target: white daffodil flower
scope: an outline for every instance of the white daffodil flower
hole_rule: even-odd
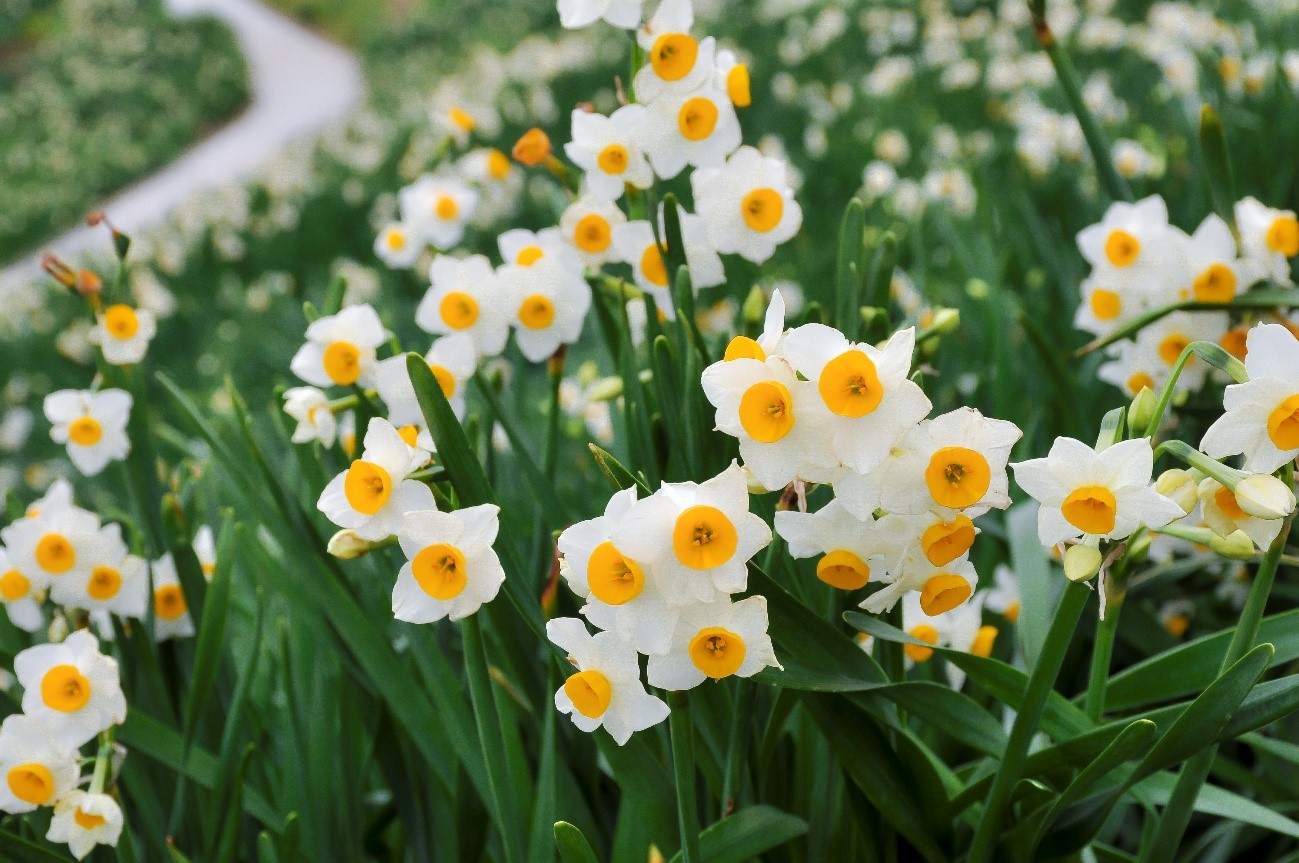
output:
[[[44,616],[38,595],[48,584],[48,576],[36,576],[35,580],[22,572],[14,565],[8,552],[4,547],[0,547],[0,600],[11,623],[23,631],[34,632],[40,629],[44,624]]]
[[[46,838],[50,841],[66,843],[76,860],[84,859],[96,845],[117,846],[123,826],[123,815],[117,802],[110,795],[76,790],[57,802]]]
[[[787,164],[781,159],[764,157],[756,148],[745,146],[735,151],[721,168],[701,168],[692,174],[691,180],[697,212],[706,224],[710,243],[721,254],[737,254],[756,263],[762,263],[771,257],[777,246],[791,239],[802,225],[802,211],[787,181]]]
[[[401,223],[409,227],[415,237],[443,251],[451,250],[462,241],[466,224],[472,219],[479,200],[479,192],[464,181],[448,177],[424,176],[399,191],[398,196]]]
[[[590,193],[601,200],[613,202],[621,198],[628,185],[638,189],[648,188],[655,178],[641,143],[648,110],[643,104],[630,104],[621,107],[607,117],[579,109],[572,112],[572,141],[565,145],[565,152],[571,161],[585,172],[585,186]]]
[[[1214,459],[1243,453],[1246,470],[1269,474],[1299,456],[1299,340],[1285,327],[1279,324],[1261,324],[1248,331],[1245,364],[1249,380],[1245,383],[1226,386],[1224,397],[1225,413],[1213,423],[1204,436],[1200,448]]]
[[[706,83],[698,90],[666,93],[649,104],[643,134],[643,146],[656,175],[666,180],[675,177],[688,165],[698,168],[719,167],[741,145],[742,135],[735,109],[726,92]]]
[[[669,690],[684,690],[693,688],[708,679],[717,680],[732,676],[749,677],[768,667],[780,668],[768,631],[767,599],[762,596],[752,596],[734,603],[725,597],[714,602],[691,605],[684,608],[673,634],[671,650],[666,654],[649,657],[647,675],[650,685]]]
[[[1023,489],[1040,503],[1038,518],[1039,540],[1050,548],[1088,535],[1123,540],[1140,527],[1158,528],[1184,516],[1182,508],[1175,502],[1158,493],[1152,485],[1153,451],[1148,438],[1121,441],[1099,452],[1077,439],[1062,437],[1055,440],[1047,457],[1013,464],[1016,480]]]
[[[173,556],[169,553],[150,563],[149,567],[152,577],[155,639],[159,641],[192,637],[196,632],[183,589],[180,584]]]
[[[109,306],[96,316],[96,323],[89,336],[91,343],[99,346],[107,363],[118,366],[135,364],[142,361],[157,331],[155,315],[147,309],[136,309],[120,303]]]
[[[52,425],[50,434],[54,442],[65,446],[69,458],[81,473],[87,476],[97,476],[110,462],[124,460],[132,448],[126,430],[132,406],[132,396],[122,389],[106,389],[98,391],[61,390],[48,395],[44,402],[44,414]]]
[[[400,222],[394,222],[385,226],[376,237],[374,245],[375,254],[388,266],[395,269],[411,269],[425,248],[422,240],[410,227]]]
[[[1188,291],[1190,297],[1204,303],[1227,303],[1249,286],[1247,268],[1236,257],[1236,242],[1227,223],[1218,214],[1210,214],[1201,223],[1184,247],[1183,253],[1191,283],[1181,289]]]
[[[514,330],[516,341],[525,358],[532,362],[542,362],[554,354],[561,344],[573,344],[580,336],[584,320],[592,301],[591,289],[581,273],[563,265],[557,258],[539,260],[529,265],[508,264],[498,269],[498,278],[506,298],[505,305],[514,312],[510,323]]]
[[[964,554],[936,566],[925,552],[926,548],[918,539],[924,532],[918,529],[919,521],[915,516],[887,516],[877,525],[876,532],[882,543],[889,542],[902,547],[901,554],[882,554],[879,575],[886,587],[866,597],[859,606],[872,613],[887,611],[909,592],[917,592],[922,608],[931,616],[940,614],[965,602],[973,593],[978,581],[978,575],[973,565]]]
[[[372,417],[367,428],[362,455],[327,485],[320,496],[317,507],[337,526],[355,531],[361,538],[372,541],[383,540],[401,530],[403,517],[406,512],[437,509],[432,493],[426,484],[406,477],[427,461],[427,454],[413,450],[389,421]]]
[[[502,308],[503,294],[491,264],[485,256],[475,255],[463,259],[441,256],[435,259],[430,268],[431,286],[416,309],[416,324],[427,332],[441,335],[459,333],[469,336],[479,357],[496,356],[503,350],[508,336],[508,313]]]
[[[750,73],[747,64],[740,62],[732,50],[722,49],[716,52],[714,79],[715,85],[726,92],[733,105],[738,108],[750,107],[752,100]]]
[[[863,475],[880,465],[904,432],[927,415],[932,405],[919,386],[909,379],[915,336],[914,327],[896,332],[883,347],[851,342],[839,331],[821,324],[806,324],[787,333],[781,350],[798,372],[814,384],[829,415],[824,421],[835,455],[851,470]]]
[[[521,228],[508,230],[498,236],[497,242],[503,263],[527,267],[543,262],[559,264],[580,276],[583,272],[583,264],[576,251],[566,242],[559,228],[551,227],[536,232]]]
[[[42,589],[58,578],[89,568],[100,522],[96,515],[77,506],[40,506],[40,515],[22,518],[0,531],[0,537],[8,551],[11,565],[31,581],[33,589]]]
[[[637,286],[652,296],[661,311],[670,319],[675,319],[675,312],[670,291],[670,281],[663,250],[655,240],[654,229],[648,221],[633,221],[614,228],[613,240],[619,259],[631,264]],[[701,289],[724,284],[725,275],[721,259],[708,242],[705,228],[699,216],[682,212],[681,227],[686,262],[690,275],[692,290],[697,294]],[[665,230],[660,216],[659,235],[666,244]]]
[[[60,644],[43,644],[21,651],[14,659],[14,673],[23,689],[22,709],[24,713],[40,723],[57,743],[70,749],[77,749],[100,732],[125,721],[127,708],[120,684],[118,665],[115,660],[99,652],[98,640],[86,630],[78,630]]]
[[[786,303],[780,289],[774,289],[764,317],[763,333],[756,340],[740,334],[732,338],[724,351],[723,360],[728,361],[738,359],[753,359],[765,361],[770,355],[778,354],[785,334]]]
[[[604,264],[619,259],[613,240],[615,228],[627,222],[626,216],[615,204],[598,199],[587,191],[564,211],[560,220],[560,230],[564,241],[572,246],[585,264],[592,268],[598,268]]]
[[[458,419],[463,419],[465,411],[465,392],[476,367],[476,355],[472,339],[464,333],[455,333],[437,339],[424,359]],[[403,354],[380,362],[377,367],[375,378],[376,389],[387,407],[389,421],[397,428],[413,425],[423,430],[426,424],[407,366],[407,356]]]
[[[982,614],[987,594],[980,593],[970,601],[938,615],[930,616],[922,609],[918,593],[906,595],[903,602],[903,629],[914,637],[931,644],[978,656],[990,656],[998,634],[997,627],[982,624]],[[934,649],[908,644],[903,648],[910,665],[928,661]],[[960,690],[966,678],[965,672],[952,663],[946,663],[946,672],[950,686]]]
[[[567,29],[579,29],[601,20],[621,29],[634,30],[640,25],[644,0],[558,0],[557,4],[562,26]]]
[[[1254,516],[1243,510],[1236,494],[1211,477],[1204,477],[1197,488],[1203,522],[1221,537],[1229,537],[1238,530],[1244,532],[1260,550],[1266,550],[1276,538],[1285,523],[1284,518],[1266,519]]]
[[[1236,204],[1235,214],[1241,238],[1242,248],[1252,281],[1268,279],[1283,284],[1290,282],[1290,258],[1299,255],[1299,220],[1294,212],[1270,208],[1249,196]]]
[[[314,387],[294,387],[284,392],[284,411],[297,422],[292,435],[292,442],[297,443],[306,443],[316,441],[327,447],[332,447],[338,435],[338,422],[330,406],[330,400],[324,392]]]
[[[505,573],[493,548],[499,527],[499,508],[489,503],[446,513],[434,511],[430,506],[424,510],[407,512],[397,533],[400,546],[407,559],[400,571],[392,595],[393,614],[397,619],[413,623],[429,623],[446,618],[460,620],[478,611],[481,606],[495,598],[505,580]]]
[[[1022,607],[1018,578],[1008,565],[1000,564],[994,569],[994,586],[987,594],[985,605],[988,609],[1000,614],[1010,623],[1017,623]]]
[[[1170,230],[1166,205],[1161,197],[1153,195],[1135,203],[1115,202],[1106,210],[1101,223],[1087,227],[1078,234],[1077,244],[1084,258],[1110,282],[1143,290],[1162,291],[1167,284],[1180,282],[1183,266],[1178,251],[1177,237]]]
[[[29,812],[43,806],[51,806],[75,790],[79,777],[75,751],[56,742],[37,719],[23,714],[14,714],[5,718],[0,727],[0,780],[0,811],[15,814]]]
[[[377,348],[387,340],[387,333],[375,310],[369,305],[357,305],[342,309],[338,314],[319,318],[310,324],[306,331],[306,341],[291,360],[290,367],[294,374],[306,382],[317,387],[362,385],[367,387],[371,381]]]
[[[209,525],[201,525],[196,532],[193,540],[192,547],[195,555],[199,562],[206,581],[211,582],[216,570],[217,561],[216,554],[216,539],[213,531]]]
[[[108,524],[99,529],[93,541],[86,545],[87,566],[74,569],[66,576],[54,580],[51,595],[56,602],[68,607],[85,609],[92,612],[108,612],[124,618],[142,619],[145,615],[148,591],[147,567],[144,560],[131,554],[121,535],[119,524]]]
[[[640,678],[640,665],[635,648],[611,632],[588,633],[584,623],[576,618],[560,618],[548,621],[546,629],[548,639],[568,653],[569,660],[577,669],[554,694],[555,706],[560,712],[571,715],[574,724],[582,731],[591,732],[603,726],[619,746],[624,745],[634,732],[649,728],[665,719],[669,712],[666,703],[647,692]]]
[[[817,564],[817,575],[820,580],[841,590],[856,590],[866,585],[872,577],[872,563],[878,569],[881,557],[889,550],[890,543],[881,541],[873,518],[859,519],[837,501],[833,501],[812,514],[793,510],[775,512],[775,531],[787,542],[790,556],[799,559],[822,555]]]

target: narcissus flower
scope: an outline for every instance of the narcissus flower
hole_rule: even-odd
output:
[[[327,485],[319,499],[317,506],[332,522],[340,527],[354,530],[361,538],[373,541],[384,539],[401,529],[403,514],[413,511],[437,509],[429,486],[406,477],[426,461],[427,455],[412,449],[389,421],[372,417],[367,428],[362,455]]]
[[[694,16],[692,0],[660,0],[653,16],[636,31],[636,39],[642,49],[649,51],[659,38],[666,33],[689,33],[693,26]]]
[[[150,563],[149,567],[152,577],[155,639],[159,641],[192,637],[196,632],[183,589],[180,584],[173,556],[169,553]]]
[[[366,385],[370,382],[376,355],[376,349],[386,341],[387,335],[379,316],[370,305],[357,305],[342,309],[338,314],[319,318],[311,323],[306,330],[306,343],[297,351],[289,367],[299,378],[316,387]]]
[[[752,102],[751,83],[749,69],[746,64],[739,62],[734,52],[725,49],[716,51],[716,58],[714,78],[716,86],[725,91],[735,107],[742,108],[750,106]]]
[[[324,392],[313,387],[295,387],[284,392],[284,411],[297,422],[292,435],[292,442],[299,443],[317,441],[326,447],[332,447],[337,437],[338,423],[334,414],[330,407],[330,400]]]
[[[1225,412],[1206,432],[1201,445],[1204,452],[1215,459],[1243,453],[1247,470],[1263,473],[1272,473],[1299,455],[1299,342],[1290,330],[1279,324],[1261,324],[1248,331],[1245,364],[1249,379],[1246,383],[1229,385],[1224,394]]]
[[[721,598],[714,602],[691,605],[684,608],[673,634],[672,647],[669,653],[649,657],[647,675],[650,685],[669,690],[684,690],[693,688],[708,679],[717,680],[732,676],[749,677],[767,667],[780,668],[768,631],[767,599],[761,596],[752,596],[734,603],[728,598]]]
[[[880,572],[880,580],[885,582],[885,587],[865,598],[859,605],[872,614],[890,610],[898,600],[912,591],[919,593],[919,601],[926,614],[934,616],[956,607],[966,601],[973,593],[978,581],[977,573],[967,557],[963,555],[936,566],[925,553],[925,546],[919,542],[911,542],[901,556],[892,562],[885,561],[888,568]],[[886,524],[882,520],[876,534],[887,541],[892,535],[907,536],[904,532],[896,530],[893,522]],[[892,520],[905,517],[891,515]]]
[[[5,718],[0,727],[0,781],[0,811],[15,814],[30,812],[42,806],[52,806],[75,789],[79,778],[79,771],[74,751],[56,742],[37,719],[21,714],[14,714]]]
[[[70,506],[40,506],[38,515],[20,519],[0,531],[0,535],[9,553],[11,565],[28,578],[36,589],[41,589],[53,580],[89,567],[100,524],[98,517],[82,508]]]
[[[985,606],[990,610],[1000,614],[1010,623],[1017,623],[1022,607],[1018,579],[1013,570],[1004,564],[999,564],[994,571],[994,587],[988,591]]]
[[[672,604],[711,603],[720,595],[743,591],[747,583],[747,561],[770,542],[771,530],[761,518],[749,511],[748,489],[745,474],[735,462],[727,470],[701,484],[693,482],[664,483],[658,492],[633,504],[612,536],[615,546],[631,558],[653,567],[662,578],[664,593]]]
[[[1153,195],[1135,203],[1117,202],[1110,205],[1100,223],[1086,228],[1078,234],[1077,243],[1084,258],[1115,284],[1140,288],[1161,286],[1176,274],[1177,257],[1168,221],[1167,207],[1161,197]]]
[[[398,197],[401,219],[422,243],[426,242],[443,251],[450,250],[460,243],[467,223],[472,218],[479,199],[478,191],[459,179],[430,176],[425,176],[399,191]]]
[[[11,623],[27,632],[35,632],[45,623],[40,603],[37,599],[38,591],[43,589],[48,583],[48,578],[40,578],[35,585],[33,579],[15,567],[6,549],[0,546],[0,602],[3,606]]]
[[[65,445],[69,459],[86,476],[96,476],[111,462],[126,459],[131,447],[126,431],[132,405],[132,396],[122,389],[106,389],[98,391],[61,390],[48,395],[44,402],[44,414],[52,424],[51,437],[55,443]]]
[[[931,644],[978,656],[990,656],[998,634],[997,628],[982,623],[982,613],[986,595],[981,593],[969,602],[937,615],[928,615],[921,606],[919,594],[908,594],[903,603],[903,629],[914,637]],[[912,663],[926,662],[932,655],[933,649],[907,644],[903,648],[907,658]],[[947,663],[946,672],[950,686],[959,690],[966,679],[965,672],[952,663]]]
[[[697,210],[707,226],[709,241],[720,254],[737,254],[757,264],[769,259],[778,245],[792,238],[802,224],[802,212],[786,179],[787,165],[783,160],[765,157],[756,149],[748,146],[739,148],[721,168],[701,168],[692,175],[691,180]]]
[[[101,348],[105,361],[112,365],[128,365],[141,362],[146,354],[150,342],[156,334],[156,321],[152,312],[146,309],[138,309],[120,303],[109,306],[96,316],[96,324],[89,334],[90,341]]]
[[[603,201],[588,193],[580,197],[563,212],[560,222],[560,229],[564,240],[572,246],[586,265],[595,269],[619,257],[613,243],[614,229],[628,220],[621,210],[612,203]]]
[[[1259,549],[1265,550],[1270,546],[1284,525],[1284,518],[1270,519],[1259,518],[1246,512],[1232,490],[1211,477],[1205,477],[1198,486],[1198,491],[1204,523],[1220,536],[1226,538],[1239,530],[1249,537]]]
[[[502,308],[503,296],[494,271],[488,259],[480,254],[461,259],[441,255],[430,266],[431,286],[416,309],[416,323],[421,329],[434,334],[464,333],[471,338],[479,357],[495,356],[503,350],[508,334],[508,312]]]
[[[665,702],[647,692],[640,678],[640,666],[635,648],[610,631],[591,635],[582,621],[576,618],[560,618],[548,621],[546,629],[548,639],[567,652],[569,660],[577,669],[555,693],[554,700],[558,711],[570,715],[578,729],[589,732],[603,726],[620,746],[626,743],[633,733],[656,725],[668,716],[669,710]]]
[[[834,478],[839,461],[832,454],[823,421],[826,411],[813,386],[808,381],[801,381],[784,357],[773,356],[763,360],[746,358],[720,361],[709,366],[701,375],[704,394],[716,409],[716,423],[719,430],[738,439],[744,465],[759,484],[768,489],[780,489],[796,478],[814,482],[827,482]]]
[[[60,800],[56,806],[46,837],[49,841],[66,843],[75,858],[81,861],[96,845],[117,846],[123,826],[123,815],[117,802],[110,795],[99,793],[89,793],[76,790]]]
[[[112,613],[124,618],[143,618],[146,608],[148,585],[146,561],[131,554],[121,535],[121,527],[115,523],[102,527],[86,548],[87,565],[73,570],[66,576],[53,581],[52,598],[61,605],[105,614]]]
[[[399,572],[392,596],[393,614],[397,619],[413,623],[429,623],[446,618],[455,621],[469,616],[496,596],[506,575],[492,546],[499,528],[497,505],[485,504],[446,513],[433,511],[431,505],[424,510],[407,512],[397,535],[402,550],[408,560]]]
[[[679,612],[663,594],[659,578],[648,562],[636,561],[615,544],[612,537],[638,496],[633,487],[615,493],[607,503],[603,515],[570,526],[561,533],[557,543],[560,554],[560,574],[573,592],[587,601],[581,613],[599,628],[614,632],[644,654],[664,653],[669,649],[672,630]]]
[[[799,559],[822,555],[817,564],[817,578],[830,585],[843,590],[855,590],[865,586],[871,579],[872,567],[889,543],[881,543],[873,518],[859,519],[837,501],[832,501],[814,513],[794,511],[778,511],[775,515],[775,531],[787,542],[791,558]]]
[[[579,109],[572,112],[572,141],[565,145],[565,153],[585,174],[585,186],[591,194],[602,200],[615,201],[622,197],[627,185],[640,189],[648,188],[653,182],[653,173],[640,143],[648,110],[641,104],[624,105],[607,117]]]
[[[625,29],[635,29],[640,24],[642,12],[643,0],[558,0],[558,8],[562,27],[569,29],[580,29],[602,19],[613,26]]]
[[[582,274],[582,263],[575,250],[566,243],[560,230],[553,227],[534,232],[526,229],[510,229],[498,236],[497,243],[504,264],[526,267],[543,262],[556,263],[578,274]]]
[[[388,266],[397,269],[408,269],[413,266],[425,248],[422,238],[400,221],[386,225],[376,236],[374,247],[375,254]]]
[[[696,167],[720,167],[728,156],[741,144],[741,129],[732,103],[724,91],[706,83],[702,88],[679,93],[666,93],[650,103],[644,131],[643,145],[656,175],[664,179],[674,178],[688,165]]]
[[[1108,281],[1093,272],[1080,285],[1082,300],[1075,314],[1074,327],[1101,337],[1107,335],[1145,310],[1147,306],[1142,296],[1126,285]]]
[[[196,532],[192,544],[193,550],[206,580],[210,582],[215,574],[217,561],[216,556],[216,545],[214,533],[209,525],[201,525]]]
[[[592,300],[590,287],[581,274],[553,258],[540,260],[529,265],[508,264],[498,269],[498,277],[504,294],[506,307],[512,311],[511,325],[514,329],[516,341],[525,358],[533,362],[543,362],[563,344],[571,344],[579,338],[585,317]]]
[[[787,333],[781,348],[797,371],[814,384],[828,414],[824,421],[834,454],[849,469],[864,474],[879,465],[905,430],[927,416],[932,404],[920,388],[908,378],[915,339],[913,327],[896,332],[881,349],[865,343],[852,343],[839,331],[821,324],[806,324]]]
[[[1241,245],[1253,279],[1268,279],[1281,283],[1288,283],[1290,275],[1289,259],[1299,255],[1299,220],[1294,212],[1269,208],[1250,196],[1236,204],[1235,213],[1241,237]]]
[[[100,653],[98,640],[86,630],[78,630],[60,644],[43,644],[21,651],[14,659],[15,674],[23,690],[22,711],[42,724],[56,743],[71,749],[78,748],[102,731],[126,720],[126,703],[120,685],[118,666],[115,660]]]
[[[763,329],[761,334],[756,340],[742,335],[733,337],[724,351],[723,360],[728,361],[738,359],[753,359],[765,361],[770,355],[778,353],[785,333],[785,323],[786,307],[784,296],[779,289],[774,289],[764,316]]]
[[[465,391],[477,365],[473,341],[468,335],[456,333],[437,339],[424,359],[457,417],[463,419],[465,408]],[[375,387],[388,409],[388,419],[397,428],[413,425],[421,429],[425,428],[425,420],[410,377],[405,354],[379,362],[375,377]]]
[[[638,286],[653,297],[659,309],[671,319],[676,319],[670,291],[670,280],[663,249],[656,243],[653,228],[648,221],[633,221],[614,228],[613,240],[619,258],[632,266],[634,278]],[[682,239],[685,246],[685,257],[691,278],[691,286],[696,293],[703,288],[725,283],[725,273],[719,256],[707,241],[705,228],[699,215],[683,214],[681,219]],[[660,220],[660,237],[667,243]]]
[[[1175,502],[1158,493],[1152,485],[1153,453],[1149,440],[1144,438],[1122,441],[1098,451],[1076,439],[1061,437],[1055,440],[1047,457],[1013,464],[1016,480],[1023,489],[1040,503],[1038,518],[1039,539],[1047,548],[1088,535],[1123,540],[1140,527],[1158,528],[1184,516],[1182,508]]]
[[[1183,253],[1190,281],[1189,285],[1184,287],[1195,300],[1207,303],[1227,303],[1249,286],[1248,275],[1236,257],[1236,242],[1227,223],[1218,214],[1209,214],[1184,245]]]

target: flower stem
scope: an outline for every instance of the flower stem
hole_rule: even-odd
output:
[[[688,692],[683,691],[669,692],[669,704],[670,708],[669,725],[677,798],[682,850],[682,863],[700,863],[698,809],[697,805],[693,724],[689,708]]]
[[[991,860],[1010,801],[1011,794],[1020,777],[1029,746],[1038,729],[1046,700],[1053,689],[1077,624],[1089,596],[1089,589],[1085,584],[1071,582],[1066,587],[1036,665],[1033,669],[1001,763],[988,794],[983,813],[972,843],[967,863],[987,863]]]
[[[96,757],[96,764],[89,790],[90,794],[98,794],[103,792],[106,785],[113,754],[113,742],[115,727],[111,727],[100,734],[99,747]]]
[[[1099,722],[1103,714],[1109,672],[1115,638],[1126,592],[1124,588],[1111,589],[1108,583],[1114,579],[1112,573],[1104,589],[1108,591],[1105,618],[1099,621],[1094,645],[1085,704],[1086,713],[1094,721]]]

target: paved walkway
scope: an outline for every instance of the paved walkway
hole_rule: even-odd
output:
[[[346,50],[253,0],[167,0],[167,5],[178,17],[208,12],[226,21],[234,30],[248,62],[252,101],[245,113],[158,172],[122,192],[100,207],[120,229],[130,234],[160,223],[180,204],[194,193],[249,178],[287,145],[344,119],[363,96],[364,84],[359,62]],[[79,227],[42,247],[70,259],[91,247],[108,249],[104,230]],[[0,302],[8,291],[40,273],[38,254],[0,270]]]

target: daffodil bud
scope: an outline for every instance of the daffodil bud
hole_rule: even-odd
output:
[[[589,400],[593,402],[609,401],[617,398],[623,394],[624,387],[622,378],[616,375],[596,380],[592,383],[588,393]]]
[[[541,164],[551,153],[551,142],[546,133],[539,128],[534,127],[525,132],[516,143],[513,148],[512,154],[517,161],[528,166],[535,166]]]
[[[882,321],[887,324],[888,322],[888,312],[886,309],[870,306],[865,306],[860,309],[860,316],[868,331],[873,328],[877,321]]]
[[[1142,434],[1155,416],[1158,400],[1153,390],[1147,386],[1143,386],[1131,402],[1128,411],[1127,420],[1128,428]]]
[[[1198,486],[1197,479],[1192,472],[1181,468],[1174,468],[1166,471],[1156,480],[1155,489],[1159,494],[1172,500],[1188,514],[1196,507],[1198,500]]]
[[[960,310],[955,308],[940,308],[935,311],[929,328],[931,332],[940,335],[948,335],[955,332],[960,327]]]
[[[1209,536],[1207,544],[1212,551],[1226,558],[1234,560],[1248,560],[1255,557],[1255,545],[1252,539],[1241,530],[1236,530],[1227,537],[1223,538],[1214,533]]]
[[[1069,547],[1064,556],[1064,570],[1067,578],[1071,581],[1077,582],[1086,581],[1096,576],[1099,572],[1103,559],[1100,549],[1084,544],[1078,544]]]
[[[61,613],[56,613],[50,623],[47,632],[47,640],[51,643],[61,643],[68,637],[70,628],[66,617]]]
[[[591,360],[587,360],[580,365],[577,373],[578,381],[584,386],[590,386],[599,376],[599,367],[597,363]]]
[[[1282,519],[1288,516],[1295,510],[1296,498],[1292,489],[1285,483],[1274,476],[1259,473],[1250,475],[1236,484],[1234,494],[1241,509],[1251,516],[1268,520]]]
[[[742,319],[745,323],[756,326],[763,323],[768,303],[766,296],[759,285],[753,285],[744,301],[741,309]]]
[[[361,558],[369,553],[380,544],[363,539],[354,530],[346,529],[337,532],[330,540],[327,547],[329,554],[343,560],[351,560]]]

